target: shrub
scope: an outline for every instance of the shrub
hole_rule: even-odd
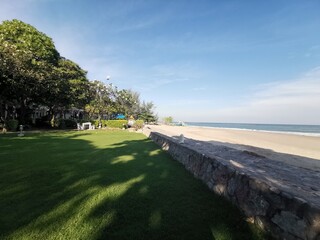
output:
[[[142,129],[143,128],[144,122],[143,120],[136,120],[133,126],[133,128],[137,129],[135,130]]]
[[[116,128],[121,128],[121,129],[127,126],[128,121],[126,120],[100,120],[101,124],[101,127]],[[93,125],[97,128],[99,127],[99,120],[93,120],[95,121],[91,121]]]
[[[124,128],[125,124],[126,126],[128,121],[126,120],[107,120],[106,123],[107,127],[112,128],[122,128],[120,129]]]
[[[169,117],[165,117],[163,120],[166,125],[171,125],[173,123],[173,119],[170,115]]]
[[[77,124],[76,121],[75,121],[71,119],[59,119],[58,122],[58,127],[61,129],[73,129],[77,128]]]
[[[99,126],[99,120],[90,121],[92,122],[92,123],[95,127],[96,128],[100,127]]]
[[[95,125],[96,128],[100,127],[99,126],[99,120],[95,120],[90,122],[94,125]],[[100,120],[101,124],[101,127],[106,127],[107,125],[107,121],[109,120]]]
[[[15,131],[17,130],[18,125],[18,121],[13,119],[9,120],[6,122],[6,123],[8,130]]]
[[[34,124],[38,127],[43,128],[51,128],[50,118],[49,120],[48,116],[44,116],[40,118],[38,118],[36,119],[36,123]]]

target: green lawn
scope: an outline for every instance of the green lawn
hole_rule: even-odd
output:
[[[51,132],[27,135],[20,138],[13,134],[0,135],[0,239],[131,239],[243,239],[265,239],[262,234],[249,226],[237,209],[223,199],[210,192],[203,183],[197,180],[180,165],[143,135],[124,131],[87,131],[83,132]]]

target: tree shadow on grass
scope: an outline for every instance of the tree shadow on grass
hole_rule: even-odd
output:
[[[231,204],[210,192],[200,181],[196,180],[181,165],[143,136],[125,132],[92,133],[44,134],[37,134],[24,138],[0,138],[0,238],[9,239],[54,239],[58,238],[71,239],[257,239],[263,236],[254,232],[244,220],[243,216]]]

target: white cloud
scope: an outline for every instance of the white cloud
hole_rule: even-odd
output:
[[[320,66],[310,71],[298,79],[292,81],[273,83],[266,85],[260,86],[260,90],[248,97],[248,101],[239,106],[216,110],[211,112],[210,115],[212,121],[235,122],[269,123],[287,123],[316,124],[320,124]]]
[[[139,89],[144,92],[148,92],[152,91],[161,87],[176,83],[181,83],[189,81],[193,78],[191,74],[193,72],[189,63],[182,63],[176,62],[178,63],[171,63],[170,65],[164,64],[158,64],[154,65],[148,69],[143,69],[142,74],[135,79],[139,79]]]
[[[172,102],[170,108],[161,106],[158,108],[160,116],[172,115],[176,120],[191,121],[233,122],[244,123],[304,124],[320,124],[320,66],[295,79],[290,81],[269,83],[257,86],[254,91],[248,90],[245,98],[239,99],[238,105],[219,107],[215,100],[209,96],[202,99],[187,99]]]

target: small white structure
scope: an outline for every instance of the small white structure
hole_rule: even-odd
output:
[[[92,122],[85,122],[84,124],[83,122],[81,126],[80,123],[77,123],[77,130],[87,130],[85,129],[90,130],[94,130],[95,128],[95,126],[90,123]]]
[[[88,130],[92,129],[92,125],[91,122],[84,122],[86,123],[82,123],[82,129],[84,130],[88,129]]]
[[[19,127],[20,131],[18,135],[20,137],[24,136],[23,129],[23,125],[20,125]]]
[[[182,133],[179,137],[179,143],[182,144],[184,143],[184,135]]]

